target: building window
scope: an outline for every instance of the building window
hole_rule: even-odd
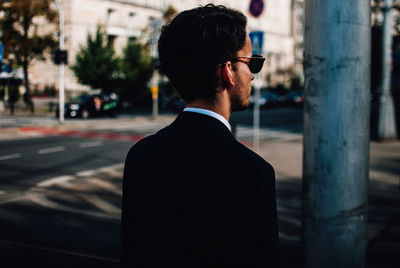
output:
[[[128,20],[127,25],[128,28],[134,28],[134,18],[135,14],[131,12],[130,12],[128,16]]]
[[[107,38],[107,42],[109,43],[107,43],[110,48],[115,49],[115,42],[116,36],[114,35],[108,35]]]
[[[115,10],[111,9],[107,9],[107,25],[112,25],[114,21],[115,14]]]

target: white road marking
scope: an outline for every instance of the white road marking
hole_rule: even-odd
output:
[[[81,177],[93,176],[95,174],[99,172],[96,170],[86,170],[84,171],[78,172],[74,175]]]
[[[67,182],[69,185],[68,181],[69,181],[76,178],[73,176],[60,176],[47,180],[43,181],[37,184],[37,186],[44,187],[48,187],[54,185],[65,185]]]
[[[81,143],[79,146],[79,148],[83,148],[81,149],[86,148],[95,147],[103,145],[104,144],[100,141],[95,141],[91,142]]]
[[[51,208],[67,209],[68,208],[64,206],[54,202],[48,199],[46,196],[35,193],[26,193],[25,196],[25,198],[40,205],[44,207]]]
[[[120,171],[119,171],[116,169],[123,168],[123,165],[119,164],[118,165],[114,165],[109,167],[104,167],[99,169],[99,172],[106,173],[111,176],[120,177],[122,180],[122,175]]]
[[[384,172],[383,172],[376,170],[370,170],[369,177],[370,175],[370,180],[377,180],[377,181],[389,184],[391,184],[394,186],[400,186],[400,176],[397,174],[391,174]]]
[[[113,207],[112,210],[113,211],[112,215],[97,212],[85,210],[84,209],[69,207],[71,206],[66,206],[52,201],[47,198],[46,196],[35,193],[29,193],[25,194],[25,199],[35,203],[43,207],[55,209],[69,212],[78,214],[89,215],[95,217],[114,219],[120,219],[121,210],[120,208],[117,212]]]
[[[3,160],[7,160],[19,158],[21,157],[21,154],[20,153],[16,153],[14,154],[4,155],[0,156],[0,161]]]
[[[50,178],[38,183],[26,191],[13,193],[0,190],[0,204],[4,204],[16,202],[21,203],[32,202],[42,207],[55,209],[72,213],[77,214],[87,215],[98,218],[103,218],[115,220],[120,220],[121,210],[118,203],[114,203],[107,200],[107,198],[98,195],[99,192],[111,193],[120,197],[122,196],[121,183],[115,180],[115,178],[122,178],[123,162],[98,169],[89,170],[78,172],[72,175],[67,175]],[[81,205],[86,203],[91,205],[91,209]],[[110,179],[110,174],[115,175]]]
[[[98,208],[104,212],[108,214],[115,215],[120,215],[122,209],[102,199],[95,195],[81,194],[80,196],[85,200]]]
[[[56,147],[52,147],[38,150],[38,154],[46,154],[58,152],[65,151],[65,147],[63,146],[58,146]]]
[[[88,179],[88,181],[93,184],[109,192],[111,192],[117,195],[122,196],[122,190],[117,187],[113,184],[107,181],[100,180],[95,178],[92,178]]]

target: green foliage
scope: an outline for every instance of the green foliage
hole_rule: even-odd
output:
[[[76,56],[75,63],[71,68],[80,83],[88,85],[92,88],[98,88],[105,92],[117,92],[121,100],[133,103],[142,100],[149,92],[147,85],[152,75],[153,69],[152,64],[152,60],[148,53],[147,47],[134,40],[130,40],[124,49],[121,57],[116,57],[113,49],[107,45],[105,35],[99,27],[94,36],[88,35],[87,40],[85,45],[81,46],[79,51]]]
[[[46,49],[53,48],[57,45],[54,36],[54,32],[45,34],[39,34],[38,27],[40,26],[33,22],[38,18],[44,18],[49,23],[55,23],[57,18],[57,11],[51,8],[52,0],[33,1],[23,0],[0,0],[0,8],[3,12],[3,14],[0,18],[0,25],[3,32],[2,42],[4,46],[4,52],[6,58],[9,54],[13,54],[18,64],[21,65],[34,59],[38,59],[43,60],[43,53]]]
[[[172,21],[172,20],[178,13],[178,12],[175,7],[174,7],[171,5],[170,4],[163,14],[163,17],[166,24],[167,24]]]
[[[39,25],[34,22],[39,18],[44,18],[48,24],[55,23],[57,19],[57,11],[51,7],[54,0],[0,0],[0,9],[3,13],[0,17],[0,28],[3,32],[2,41],[4,48],[4,55],[7,59],[9,55],[13,55],[16,61],[17,65],[22,66],[24,70],[25,77],[27,77],[29,67],[31,62],[36,59],[41,60],[45,59],[43,55],[45,51],[55,48],[56,44],[54,31],[46,34],[41,34],[38,30]],[[29,80],[26,78],[25,85],[29,97]]]
[[[120,95],[121,99],[134,103],[134,102],[143,98],[149,93],[147,85],[152,76],[153,70],[151,57],[148,55],[148,51],[145,46],[133,40],[130,40],[125,48],[124,48],[122,57],[120,60],[120,67],[123,74],[123,79],[121,79],[120,88]]]
[[[75,63],[71,68],[80,83],[87,85],[95,89],[99,88],[106,92],[112,91],[114,88],[115,76],[119,71],[118,60],[113,49],[107,44],[104,33],[98,28],[94,36],[88,35],[87,40],[85,45],[81,46],[79,51],[76,56]]]

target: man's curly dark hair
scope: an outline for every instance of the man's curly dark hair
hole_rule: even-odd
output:
[[[221,5],[217,6],[208,3],[208,5],[181,12],[168,24],[162,27],[160,38],[158,44],[161,71],[169,78],[181,96],[186,102],[190,102],[196,99],[214,99],[216,94],[215,89],[217,85],[217,77],[216,72],[218,65],[227,61],[235,58],[238,51],[244,47],[246,36],[246,30],[247,18],[239,11],[227,8]]]

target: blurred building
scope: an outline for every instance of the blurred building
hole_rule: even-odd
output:
[[[121,53],[123,47],[126,45],[129,38],[142,38],[149,34],[149,27],[154,19],[161,19],[166,6],[167,0],[61,0],[64,9],[65,17],[65,44],[68,51],[68,65],[72,64],[81,45],[86,45],[87,34],[94,34],[98,26],[102,27],[105,30],[109,44],[114,48],[117,54]],[[58,88],[58,70],[57,66],[53,64],[49,54],[47,62],[36,62],[30,69],[30,76],[33,89],[37,88],[42,91],[45,87],[54,87]],[[75,78],[73,73],[69,68],[65,68],[65,86],[67,95],[72,92],[78,92],[88,90],[89,88],[78,83]],[[44,29],[48,30],[49,26],[43,25]],[[55,24],[52,30],[57,29]]]
[[[142,38],[151,38],[151,28],[155,21],[162,21],[163,15],[169,6],[175,8],[178,12],[209,3],[225,5],[242,11],[248,18],[248,31],[264,31],[263,54],[267,60],[260,76],[263,86],[275,86],[279,84],[289,85],[293,77],[302,77],[304,15],[303,0],[264,0],[264,10],[257,18],[252,16],[249,11],[250,0],[241,1],[227,0],[62,0],[65,12],[65,25],[66,47],[68,51],[68,65],[72,64],[80,46],[86,44],[87,34],[94,34],[98,26],[103,27],[107,34],[108,41],[119,55],[130,37]],[[58,69],[49,58],[46,62],[36,62],[30,69],[30,76],[32,85],[40,90],[50,86],[58,88]],[[71,70],[66,68],[65,86],[68,93],[77,92],[89,89],[77,82]],[[44,24],[43,29],[52,29]],[[53,31],[57,28],[53,26]]]
[[[305,23],[304,4],[304,0],[292,0],[292,27],[294,62],[294,74],[299,78],[301,83],[303,82],[304,78],[303,71],[304,41]]]
[[[299,77],[301,81],[303,74],[303,57],[304,11],[304,0],[263,0],[264,4],[263,12],[257,17],[252,16],[249,10],[251,0],[242,1],[226,0],[170,0],[168,3],[180,11],[209,3],[225,5],[240,10],[248,17],[248,31],[260,31],[264,32],[263,48],[263,55],[266,59],[265,65],[260,75],[262,82],[262,86],[274,86],[281,84],[289,86],[293,77]]]

